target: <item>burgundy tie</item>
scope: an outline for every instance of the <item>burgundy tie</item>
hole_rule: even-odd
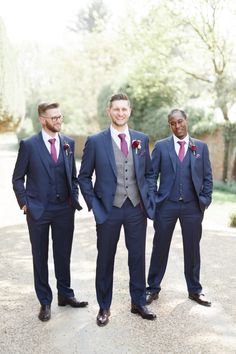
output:
[[[180,161],[183,161],[185,154],[185,146],[184,146],[186,142],[184,141],[179,141],[177,142],[180,146],[180,147],[178,155]]]
[[[128,146],[126,140],[125,141],[126,134],[119,134],[118,136],[120,139],[121,140],[120,145],[122,153],[127,157],[128,153]]]
[[[52,158],[56,163],[57,161],[57,154],[55,144],[56,140],[57,139],[53,138],[48,140],[51,145],[51,154]]]

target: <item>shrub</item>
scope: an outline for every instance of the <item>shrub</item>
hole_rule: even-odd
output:
[[[236,194],[236,182],[232,181],[230,181],[226,183],[222,181],[214,181],[214,190],[218,190],[218,191],[231,193]]]
[[[235,212],[231,214],[230,217],[230,227],[236,227],[236,212]]]

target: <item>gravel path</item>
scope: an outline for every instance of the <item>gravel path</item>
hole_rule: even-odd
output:
[[[39,305],[35,296],[33,286],[31,252],[27,229],[23,215],[19,210],[11,190],[11,175],[16,153],[13,148],[14,142],[12,136],[0,136],[0,161],[2,172],[0,210],[0,308],[1,312],[0,337],[0,354],[7,354],[47,354],[149,354],[183,354],[203,354],[236,353],[236,278],[235,274],[236,264],[235,250],[236,246],[236,231],[225,227],[219,227],[210,220],[206,225],[201,244],[202,256],[202,281],[206,295],[214,302],[211,308],[200,306],[188,299],[183,272],[183,263],[182,240],[178,226],[174,235],[167,270],[159,300],[149,306],[157,315],[157,321],[145,321],[136,315],[130,313],[130,300],[128,292],[128,280],[127,253],[122,234],[118,247],[115,267],[114,290],[110,321],[106,327],[100,329],[95,322],[98,309],[95,295],[94,282],[96,255],[96,241],[94,221],[91,214],[84,210],[76,215],[76,228],[72,258],[72,284],[79,300],[89,300],[89,307],[85,309],[78,309],[58,307],[56,301],[56,291],[51,251],[49,261],[51,283],[55,299],[52,305],[52,319],[46,323],[40,322],[37,317]],[[152,222],[148,226],[147,249],[147,267],[149,263],[153,235]]]

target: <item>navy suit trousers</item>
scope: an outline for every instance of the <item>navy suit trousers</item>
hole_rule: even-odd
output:
[[[33,260],[34,276],[35,290],[40,303],[43,304],[50,304],[52,301],[52,291],[49,284],[48,277],[48,255],[49,233],[50,226],[51,228],[52,243],[55,274],[57,281],[58,294],[68,297],[73,297],[74,293],[70,286],[70,260],[72,245],[74,226],[74,210],[70,205],[63,208],[47,209],[38,220],[33,219],[30,214],[27,214],[27,220],[32,250]]]
[[[184,272],[188,290],[189,293],[201,293],[202,287],[199,280],[200,274],[200,241],[202,233],[202,225],[203,213],[200,209],[198,201],[196,200],[184,203],[183,201],[174,201],[166,200],[163,204],[160,209],[156,211],[156,216],[154,222],[155,233],[153,241],[153,247],[148,277],[148,289],[152,292],[159,292],[161,288],[160,285],[165,273],[167,264],[170,246],[173,233],[177,220],[179,219],[182,232],[184,255]]]
[[[128,252],[128,262],[130,278],[129,286],[132,303],[138,305],[145,305],[145,253],[146,235],[147,219],[142,210],[140,203],[138,206],[134,207],[128,198],[121,208],[113,207],[108,219],[104,223],[96,225],[97,233],[97,248],[98,252],[96,274],[96,291],[98,303],[101,309],[109,309],[112,301],[113,276],[115,255],[122,225],[124,226],[125,241]]]

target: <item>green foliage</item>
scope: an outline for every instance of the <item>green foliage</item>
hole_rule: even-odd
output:
[[[236,195],[232,193],[223,191],[215,190],[214,189],[213,198],[213,202],[218,205],[223,206],[223,204],[234,203],[236,203]]]
[[[130,124],[134,129],[142,131],[149,135],[151,141],[156,141],[154,140],[160,139],[169,135],[169,129],[167,121],[167,115],[170,109],[165,103],[164,99],[162,99],[161,94],[156,93],[148,96],[139,98],[136,94],[135,89],[132,93],[131,88],[127,88],[126,92],[127,92],[131,100],[133,109],[132,116],[130,120]]]
[[[191,130],[191,134],[193,135],[200,136],[206,134],[212,134],[218,129],[219,125],[213,121],[205,120],[204,119],[194,124]]]
[[[180,67],[183,71],[187,89],[195,98],[204,100],[207,104],[220,109],[223,115],[225,121],[229,121],[229,110],[235,102],[236,87],[235,84],[235,41],[234,39],[235,35],[231,29],[235,21],[236,7],[235,2],[228,0],[191,0],[176,0],[173,6],[173,1],[167,0],[166,3],[169,8],[171,15],[179,22],[176,41],[178,37],[180,43],[178,56],[180,60]],[[227,180],[229,165],[229,158],[230,146],[227,132],[225,136],[224,147],[224,156],[222,180]],[[197,129],[207,130],[206,123]],[[178,28],[174,27],[175,31]]]
[[[105,85],[101,90],[98,96],[97,105],[97,116],[98,122],[100,129],[104,129],[108,126],[110,122],[108,118],[106,113],[106,109],[108,106],[110,96],[114,93],[114,92],[111,86],[109,85]],[[117,93],[119,91],[118,89]]]
[[[166,118],[169,111],[175,107],[183,108],[188,114],[191,135],[200,135],[207,132],[213,132],[217,126],[208,111],[218,105],[224,113],[226,107],[235,101],[235,56],[232,51],[236,49],[234,38],[230,30],[225,37],[219,10],[225,15],[230,12],[234,17],[234,2],[218,0],[192,0],[177,0],[143,1],[143,11],[138,13],[139,5],[133,7],[133,2],[125,2],[124,11],[110,16],[102,0],[92,0],[79,13],[75,23],[71,23],[68,43],[59,47],[31,46],[21,47],[22,53],[21,67],[25,77],[27,100],[27,116],[32,118],[34,130],[38,130],[37,121],[37,105],[39,101],[52,99],[60,102],[65,119],[64,130],[68,133],[87,135],[107,126],[109,122],[106,115],[107,98],[113,93],[121,90],[127,92],[131,100],[133,110],[130,123],[133,128],[146,132],[154,141],[170,134]],[[0,110],[3,103],[0,96]],[[215,23],[213,9],[215,5]]]
[[[186,113],[187,111],[189,126],[189,130],[193,136],[200,136],[209,133],[214,133],[214,131],[216,131],[219,126],[214,120],[213,112],[205,109],[191,106],[187,106],[185,109]]]
[[[108,13],[107,14],[107,9],[102,0],[92,0],[86,7],[81,9],[77,16],[76,22],[75,22],[73,27],[69,27],[71,28],[69,29],[77,33],[78,33],[82,31],[93,32],[97,31],[99,32],[103,30],[106,22]]]
[[[234,198],[236,203],[236,182],[231,181],[226,183],[221,181],[214,181],[214,191],[226,192],[226,194],[229,193],[233,194]]]
[[[34,134],[32,133],[36,133],[35,132],[33,128],[32,121],[30,118],[26,118],[19,129],[17,129],[16,133],[18,141],[20,141],[25,138],[30,136]]]
[[[229,121],[225,121],[223,125],[224,128],[223,131],[225,141],[230,142],[234,142],[235,145],[236,141],[236,123],[232,123]]]
[[[109,125],[109,121],[106,115],[106,109],[108,102],[110,96],[115,92],[123,92],[127,93],[130,99],[131,103],[132,110],[132,114],[129,121],[129,126],[136,130],[140,130],[144,132],[149,135],[151,142],[161,138],[166,137],[169,133],[169,128],[167,122],[167,115],[170,109],[168,107],[162,106],[163,102],[160,97],[156,96],[157,97],[143,97],[139,100],[134,96],[135,92],[133,93],[130,88],[121,87],[114,90],[111,86],[107,85],[101,91],[98,98],[98,120],[101,130]]]
[[[230,227],[236,227],[236,212],[235,212],[231,214],[230,217]]]
[[[0,131],[14,131],[19,125],[24,116],[25,106],[23,86],[22,78],[19,70],[18,63],[18,57],[16,52],[9,43],[4,25],[0,17]]]
[[[169,63],[167,59],[170,54],[171,42],[162,20],[164,16],[162,9],[158,7],[152,8],[146,15],[141,18],[135,17],[135,11],[131,12],[127,21],[121,23],[119,35],[119,48],[122,53],[123,50],[123,66],[117,68],[119,75],[115,75],[113,81],[103,87],[98,98],[98,114],[100,127],[104,127],[107,122],[104,118],[104,113],[105,103],[109,94],[121,91],[127,93],[130,99],[132,107],[132,115],[129,122],[130,126],[135,129],[140,130],[148,134],[151,140],[159,139],[165,136],[169,133],[166,116],[176,98],[176,85],[171,80],[169,73]]]

